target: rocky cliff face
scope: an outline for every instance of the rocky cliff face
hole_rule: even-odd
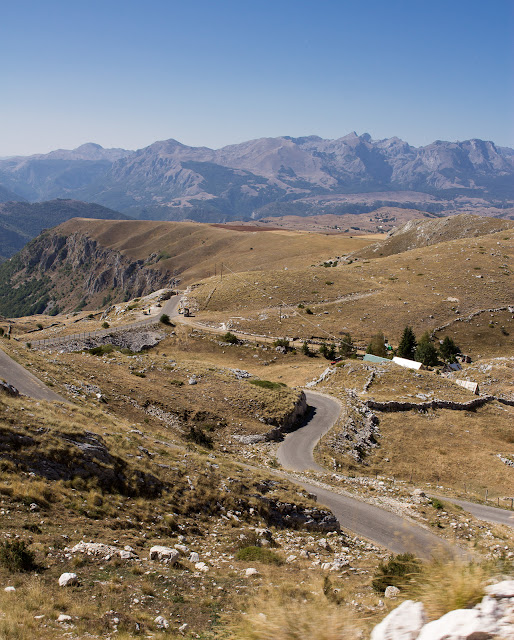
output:
[[[171,278],[171,272],[149,267],[156,263],[156,256],[151,256],[145,260],[131,260],[119,252],[100,246],[96,241],[81,233],[73,233],[66,236],[56,231],[44,233],[30,243],[18,254],[0,268],[0,313],[9,316],[29,315],[36,313],[47,313],[54,314],[58,311],[71,311],[77,308],[95,308],[102,305],[102,301],[117,301],[142,296],[169,285]]]

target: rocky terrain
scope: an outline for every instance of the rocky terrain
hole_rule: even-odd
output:
[[[72,220],[44,234],[0,268],[4,275],[2,294],[9,304],[39,304],[40,314],[0,318],[2,350],[55,393],[56,403],[19,395],[9,380],[9,362],[1,369],[0,400],[0,635],[13,640],[152,637],[216,640],[384,638],[509,638],[512,634],[514,530],[511,524],[513,467],[512,392],[511,226],[504,220],[454,216],[448,220],[429,217],[383,238],[384,256],[358,256],[373,239],[280,230],[261,232],[188,223]],[[425,331],[439,356],[426,370],[409,370],[389,361],[369,362],[360,358],[378,330],[386,331],[390,349],[398,349],[402,328],[409,323],[418,341]],[[285,473],[278,451],[317,419],[323,421],[324,407],[308,397],[318,394],[335,407],[333,425],[313,451],[318,466]],[[401,520],[391,539],[356,527],[361,506]],[[194,315],[158,321],[170,292],[159,290],[177,277],[183,280],[181,299]],[[409,555],[415,541],[396,534],[405,527],[441,542],[430,557]],[[460,347],[453,370],[442,355],[441,342],[450,335]],[[323,343],[349,344],[356,346],[337,358],[322,349]],[[328,499],[352,499],[360,507],[337,508]],[[479,396],[455,381],[478,382]]]

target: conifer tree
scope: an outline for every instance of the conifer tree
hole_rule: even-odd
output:
[[[400,357],[408,359],[414,359],[417,343],[415,335],[411,326],[406,326],[404,330],[398,347],[397,354]]]
[[[438,364],[438,353],[436,348],[430,339],[428,331],[423,334],[418,343],[415,354],[415,360],[426,366],[434,366]]]

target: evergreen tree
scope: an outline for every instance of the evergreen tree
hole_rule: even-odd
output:
[[[444,361],[449,362],[455,362],[456,358],[455,359],[456,354],[460,353],[460,350],[451,337],[446,336],[443,341],[439,348],[439,351]]]
[[[309,356],[309,357],[313,355],[311,351],[307,342],[308,341],[304,341],[301,350],[304,355]]]
[[[340,357],[348,358],[352,356],[355,352],[355,347],[352,340],[350,333],[347,332],[343,334],[343,337],[339,345],[339,349],[338,349]]]
[[[414,359],[417,343],[415,335],[411,326],[405,326],[398,348],[397,353],[399,357],[410,359]]]
[[[438,353],[436,348],[430,339],[428,331],[423,334],[418,343],[415,354],[415,360],[426,366],[433,366],[438,364]]]
[[[387,357],[387,350],[385,344],[385,338],[383,332],[379,332],[373,336],[366,350],[366,353],[375,355],[383,358]]]

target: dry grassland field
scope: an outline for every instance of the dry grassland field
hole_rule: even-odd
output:
[[[514,576],[514,528],[510,521],[488,522],[472,515],[472,505],[499,507],[501,515],[511,514],[514,482],[514,395],[512,227],[502,221],[473,224],[474,217],[454,216],[456,222],[428,219],[397,236],[365,237],[283,230],[253,231],[190,223],[72,220],[57,229],[76,244],[48,276],[69,301],[59,313],[0,319],[2,351],[63,398],[56,403],[0,392],[0,640],[134,638],[224,640],[314,640],[368,639],[374,626],[406,599],[422,601],[429,619],[480,603],[487,584]],[[437,536],[441,543],[427,560],[399,559],[372,537],[351,530],[355,506],[337,520],[312,492],[315,487],[377,507]],[[457,370],[448,370],[439,352],[438,362],[418,371],[387,362],[362,361],[367,345],[380,330],[395,353],[406,324],[412,327],[418,340],[427,331],[434,347],[450,337],[460,349]],[[285,472],[277,458],[279,448],[314,416],[305,407],[305,390],[335,399],[341,408],[335,424],[316,445],[311,469]],[[175,274],[178,294],[192,316],[159,320],[170,288],[148,291],[129,299],[112,286],[112,264],[126,258],[143,261],[137,268]],[[66,259],[81,261],[84,236],[110,252],[110,263],[67,267]],[[319,346],[349,339],[358,347],[343,357],[324,356]],[[130,342],[116,342],[127,324],[154,318],[151,327],[131,330]],[[16,275],[18,287],[42,266],[24,266]],[[57,581],[64,572],[77,574],[76,583],[62,588]],[[81,309],[76,306],[93,280],[98,285]],[[455,381],[478,382],[477,396]],[[396,598],[383,597],[388,585],[400,587]],[[149,551],[157,545],[167,547],[168,559]],[[8,364],[0,373],[7,384],[14,373]],[[100,339],[83,335],[102,328],[107,334]],[[464,508],[452,502],[454,498],[472,502]],[[68,342],[65,337],[80,333],[84,337]]]

